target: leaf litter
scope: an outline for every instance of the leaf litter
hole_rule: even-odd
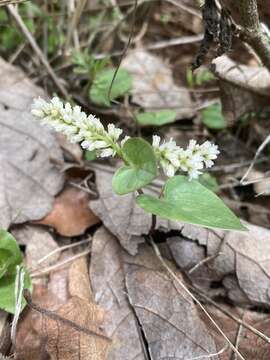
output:
[[[67,147],[63,139],[57,139],[34,122],[29,114],[29,107],[33,97],[45,94],[22,73],[1,59],[1,74],[4,86],[0,85],[1,103],[1,130],[11,123],[12,129],[1,131],[7,151],[2,159],[2,148],[0,144],[1,166],[10,175],[0,180],[1,194],[7,193],[7,197],[0,194],[1,225],[7,228],[13,224],[12,231],[25,247],[25,262],[34,267],[39,264],[40,258],[57,249],[61,243],[76,240],[67,238],[80,235],[83,239],[92,229],[87,203],[104,225],[93,236],[90,264],[83,258],[67,264],[62,270],[50,271],[48,276],[41,277],[41,282],[35,282],[33,301],[45,309],[53,311],[63,319],[52,318],[29,309],[23,314],[17,336],[17,354],[23,359],[49,359],[175,359],[211,358],[224,360],[236,358],[223,337],[216,331],[198,307],[161,266],[143,235],[147,234],[151,226],[151,217],[136,206],[134,196],[127,195],[120,198],[112,193],[110,175],[96,170],[96,182],[100,199],[93,200],[75,188],[71,203],[64,200],[71,190],[66,190],[55,199],[63,187],[64,177],[54,164],[63,164],[61,146],[71,159],[81,164],[82,154],[79,148]],[[156,238],[165,261],[183,282],[183,276],[195,286],[207,292],[213,300],[234,303],[228,310],[268,335],[269,282],[268,275],[268,247],[269,229],[248,225],[251,231],[245,235],[231,232],[213,231],[158,219]],[[194,116],[194,102],[188,90],[175,84],[172,72],[162,57],[155,57],[149,52],[139,49],[130,52],[123,63],[133,76],[135,85],[131,94],[132,101],[147,111],[159,109],[176,109],[178,119]],[[254,94],[268,96],[263,83],[267,82],[267,76],[259,69],[255,69],[262,73],[257,76],[252,68],[245,69],[250,75],[249,79],[242,79],[242,65],[235,65],[224,57],[215,60],[216,74],[221,81],[221,90],[228,94],[237,88],[235,104],[223,99],[223,108],[227,106],[226,121],[234,121],[236,117],[254,109]],[[219,312],[213,305],[203,304],[246,359],[269,359],[269,344]],[[14,224],[45,218],[44,223],[54,228],[55,233],[39,226],[14,226]],[[49,266],[70,256],[75,256],[76,252],[66,251],[59,256],[53,256],[44,265]],[[13,145],[7,144],[7,139],[17,137]],[[80,198],[84,205],[82,214],[78,211],[80,207]],[[86,334],[86,329],[102,336]],[[37,164],[43,164],[41,172]],[[72,326],[68,319],[78,326]],[[30,178],[25,179],[25,171]]]

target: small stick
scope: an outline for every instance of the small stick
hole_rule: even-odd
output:
[[[38,277],[42,275],[44,275],[51,272],[52,271],[56,271],[54,270],[58,269],[79,258],[87,255],[90,253],[90,249],[87,250],[63,261],[48,267],[42,270],[35,272],[31,273],[31,278]]]
[[[11,332],[11,339],[12,343],[16,348],[16,331],[18,322],[22,307],[22,299],[24,286],[24,282],[25,272],[22,266],[17,266],[16,269],[15,290],[14,299],[15,297],[15,313],[12,321]]]

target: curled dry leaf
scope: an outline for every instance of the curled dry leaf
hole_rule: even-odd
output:
[[[129,303],[126,293],[122,255],[122,250],[115,237],[102,227],[94,235],[92,247],[92,255],[90,267],[90,278],[94,296],[96,302],[106,311],[106,315],[104,319],[104,326],[106,333],[112,338],[112,343],[109,349],[107,360],[131,360],[136,359],[141,360],[145,359],[143,350],[143,346],[141,338],[140,327],[133,310]]]
[[[93,211],[102,221],[106,228],[117,237],[121,244],[131,255],[137,254],[138,244],[145,242],[141,235],[148,234],[151,226],[151,216],[135,204],[135,194],[131,193],[123,196],[116,195],[112,189],[112,179],[113,175],[109,172],[98,170],[96,170],[96,183],[99,195],[98,199],[90,202],[89,206]],[[165,231],[178,230],[182,228],[182,224],[158,218],[157,227],[165,229]]]
[[[1,78],[0,93],[0,170],[0,226],[7,229],[11,223],[21,223],[26,221],[39,219],[45,216],[51,209],[55,195],[61,190],[64,178],[54,163],[62,162],[62,153],[53,135],[44,127],[34,120],[30,112],[30,105],[34,97],[42,95],[41,90],[32,84],[21,71],[0,59],[0,74]]]
[[[181,236],[174,237],[167,240],[174,259],[181,269],[183,269],[194,284],[210,292],[213,284],[222,283],[220,288],[222,296],[224,294],[224,288],[227,296],[233,301],[240,304],[247,304],[270,307],[269,295],[270,281],[270,232],[268,229],[248,224],[249,232],[244,233],[236,232],[230,232],[202,229],[186,226],[183,228]],[[216,293],[219,289],[216,289],[212,292]]]
[[[141,325],[147,342],[151,358],[152,360],[171,359],[190,359],[198,357],[208,357],[212,354],[216,353],[216,346],[205,325],[198,315],[196,306],[190,296],[186,294],[176,281],[171,279],[167,271],[160,264],[152,249],[146,245],[141,245],[139,254],[135,257],[124,255],[126,285],[130,302],[134,309]],[[181,281],[184,281],[180,272],[175,269],[172,263],[167,264],[174,270]]]
[[[131,90],[133,101],[138,104],[146,110],[151,110],[174,109],[177,113],[177,118],[179,119],[192,116],[194,112],[194,108],[191,99],[190,95],[186,88],[177,86],[174,82],[172,72],[168,65],[161,59],[142,49],[138,49],[130,52],[129,53],[122,63],[122,67],[129,71],[132,75],[133,81],[133,85]]]
[[[268,106],[269,102],[270,75],[267,69],[263,67],[260,67],[241,65],[235,62],[225,55],[217,58],[213,61],[213,70],[215,74],[220,80],[221,97],[225,118],[230,126],[242,115],[249,112],[258,110],[261,112],[263,107]]]
[[[72,187],[66,187],[63,191],[58,197],[56,197],[52,211],[44,218],[36,222],[40,224],[51,226],[60,234],[64,236],[75,236],[83,234],[87,228],[100,222],[99,218],[91,211],[88,205],[89,201],[89,194],[82,190]]]

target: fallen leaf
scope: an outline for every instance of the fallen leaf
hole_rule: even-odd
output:
[[[77,236],[83,234],[87,228],[96,224],[100,222],[99,218],[93,214],[88,205],[89,201],[89,194],[82,190],[71,187],[66,187],[63,191],[55,200],[53,209],[45,218],[35,222],[41,224],[51,226],[60,234],[64,236]]]
[[[168,65],[161,59],[144,50],[136,49],[137,50],[130,51],[128,55],[122,62],[122,67],[130,72],[133,77],[133,85],[131,90],[133,102],[138,104],[146,110],[166,110],[171,109],[176,111],[178,119],[190,117],[194,114],[194,107],[192,103],[190,95],[186,88],[177,86],[174,82],[172,72]]]
[[[0,227],[7,229],[13,223],[22,223],[26,221],[39,219],[45,216],[51,209],[55,195],[60,191],[63,185],[64,177],[52,162],[62,162],[62,153],[53,135],[44,127],[34,120],[30,112],[30,104],[34,96],[41,95],[41,91],[27,80],[25,75],[15,67],[11,66],[0,60],[1,68],[0,72],[1,78],[1,84],[0,88],[1,102],[4,106],[0,107],[0,207],[1,211],[0,216]]]
[[[17,109],[15,110],[24,111],[30,108],[34,97],[39,97],[37,96],[45,97],[45,93],[41,88],[36,86],[26,75],[23,71],[16,67],[10,64],[0,57],[0,75],[1,79],[0,88],[0,104],[7,109],[8,108]]]
[[[122,257],[122,250],[115,237],[108,232],[103,226],[94,235],[92,247],[92,254],[90,268],[90,279],[95,301],[106,311],[106,315],[104,319],[104,327],[107,334],[112,339],[112,343],[109,349],[107,360],[129,360],[136,359],[141,360],[145,359],[143,349],[139,324],[126,296],[126,290]]]
[[[137,206],[135,201],[136,195],[132,193],[120,196],[115,194],[112,189],[112,179],[113,175],[109,172],[98,170],[96,170],[96,183],[99,195],[98,200],[92,200],[89,204],[90,207],[96,215],[100,218],[107,229],[116,236],[121,244],[131,255],[135,255],[137,253],[138,245],[145,240],[140,236],[148,233],[151,226],[151,215],[147,213],[139,207]],[[182,229],[183,225],[179,222],[170,221],[163,219],[158,219],[157,224],[157,228],[161,228],[166,231]]]
[[[150,247],[146,245],[141,245],[139,254],[135,257],[124,255],[126,285],[130,302],[136,313],[143,330],[152,360],[167,359],[190,359],[198,357],[207,356],[216,353],[216,346],[205,325],[200,318],[196,308],[190,296],[186,294],[176,281],[171,279],[166,270],[162,267]],[[169,263],[169,266],[174,270],[181,281],[183,281],[181,273],[174,268],[173,264]]]
[[[182,229],[181,236],[166,239],[171,250],[174,259],[180,268],[184,270],[193,283],[198,286],[211,293],[212,284],[221,282],[230,300],[243,305],[249,304],[266,307],[270,306],[269,296],[270,280],[270,263],[269,259],[270,249],[270,230],[255,225],[247,224],[249,231],[244,233],[229,231],[228,232],[213,230],[209,230],[197,228],[194,233],[194,227],[190,226],[186,226]],[[193,272],[189,273],[197,264],[201,264]],[[210,257],[209,261],[205,260]]]
[[[103,360],[107,359],[107,354],[110,343],[109,338],[106,337],[103,331],[104,310],[93,302],[93,298],[90,287],[88,271],[85,258],[81,258],[73,262],[69,270],[69,292],[71,299],[57,310],[57,314],[92,332],[92,335],[78,330],[67,324],[48,318],[46,320],[46,332],[49,340],[46,344],[46,348],[52,359],[63,360],[79,359],[86,360]],[[59,333],[59,324],[62,330]]]
[[[11,344],[10,337],[10,324],[8,320],[8,313],[1,310],[0,311],[0,354],[5,354],[7,353],[9,349]]]
[[[238,350],[246,360],[260,359],[261,360],[268,360],[270,355],[270,346],[267,342],[226,315],[213,306],[206,305],[207,310],[233,343],[238,343]],[[269,315],[245,309],[229,307],[223,303],[221,307],[244,322],[252,326],[268,337],[270,333],[268,324],[269,320]],[[217,348],[220,350],[219,359],[222,360],[232,360],[232,350],[226,346],[226,343],[223,337],[217,331],[205,316],[202,313],[202,317],[207,325],[209,331],[215,340]]]
[[[58,294],[49,289],[57,289],[53,286],[48,287],[37,285],[35,287],[33,297],[33,303],[37,304],[44,309],[42,314],[29,308],[20,322],[17,334],[17,352],[21,359],[26,360],[31,356],[31,360],[55,359],[60,360],[82,359],[83,360],[105,360],[108,347],[110,343],[109,339],[104,335],[102,327],[104,316],[104,311],[92,301],[93,298],[90,287],[87,263],[85,258],[80,258],[73,262],[70,266],[67,277],[63,279],[68,283],[68,295],[69,297],[63,305],[63,299],[59,299]],[[46,314],[46,310],[53,311],[53,315]],[[56,277],[51,277],[50,282],[55,281]],[[62,318],[62,320],[56,319],[57,316]],[[73,324],[67,323],[69,319]],[[61,275],[65,277],[66,273]]]
[[[259,195],[270,195],[270,180],[269,176],[265,176],[267,175],[262,172],[254,169],[252,169],[249,173],[247,177],[247,180],[251,182],[253,182],[253,188],[256,194]]]
[[[59,253],[53,255],[40,264],[39,265],[39,260],[46,256],[58,248],[57,244],[50,233],[43,228],[39,226],[27,225],[21,225],[23,226],[18,226],[12,230],[12,233],[20,245],[26,245],[25,258],[25,262],[28,269],[36,269],[42,267],[48,266],[56,262],[59,257]]]
[[[260,67],[241,65],[235,62],[225,55],[217,58],[212,62],[213,66],[213,71],[220,80],[221,97],[224,115],[228,125],[232,125],[236,120],[246,113],[257,110],[261,112],[263,107],[268,106],[269,100],[270,79],[270,75],[267,69],[263,67]]]

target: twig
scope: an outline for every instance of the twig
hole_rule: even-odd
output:
[[[16,331],[19,318],[22,308],[22,299],[24,287],[25,269],[21,266],[17,266],[16,269],[15,288],[15,292],[14,296],[15,300],[15,313],[12,321],[11,332],[11,339],[12,343],[16,348]]]
[[[10,13],[14,18],[23,34],[28,41],[35,52],[39,59],[46,69],[48,73],[61,93],[66,99],[70,98],[67,91],[66,90],[57,77],[54,71],[44,56],[37,43],[33,36],[24,23],[20,15],[14,5],[11,4],[7,6],[7,7]]]
[[[55,264],[44,269],[31,273],[31,278],[38,277],[42,275],[44,275],[56,270],[68,264],[69,263],[74,261],[79,258],[87,255],[91,252],[90,249],[87,250],[81,253],[71,257],[61,262]]]
[[[150,242],[152,246],[157,257],[162,265],[173,279],[177,282],[180,286],[193,300],[201,309],[223,337],[227,342],[233,351],[238,355],[240,359],[245,360],[245,359],[241,354],[236,348],[227,336],[216,322],[201,303],[192,293],[188,288],[176,275],[167,264],[162,257],[160,253],[159,249],[150,236],[149,238]]]
[[[65,48],[65,52],[68,52],[70,45],[72,37],[77,26],[79,22],[84,8],[87,2],[87,0],[79,0],[72,17],[70,26],[68,27],[68,31],[66,39]]]
[[[242,28],[240,30],[240,38],[251,46],[259,56],[263,63],[268,69],[270,72],[270,43],[266,36],[263,32],[259,17],[257,5],[257,0],[237,0],[237,4],[241,18],[241,24]]]
[[[267,136],[267,137],[259,147],[256,152],[255,156],[249,167],[247,171],[244,175],[240,181],[240,184],[245,185],[246,185],[245,179],[246,179],[253,167],[257,158],[263,150],[268,144],[270,141],[270,135]]]
[[[194,360],[209,359],[216,356],[220,355],[226,351],[227,347],[226,345],[225,347],[224,347],[219,351],[215,353],[208,355],[204,355],[190,359],[190,360]]]
[[[238,328],[236,340],[235,345],[238,350],[240,342],[242,331],[242,329],[243,327],[241,323]],[[232,360],[237,360],[237,354],[234,353],[232,357]]]
[[[59,252],[62,252],[64,250],[79,246],[80,245],[87,243],[89,243],[91,239],[86,239],[88,240],[83,240],[76,243],[63,246],[52,251],[48,254],[39,260],[38,260],[37,264],[40,264],[46,260],[50,257]]]

